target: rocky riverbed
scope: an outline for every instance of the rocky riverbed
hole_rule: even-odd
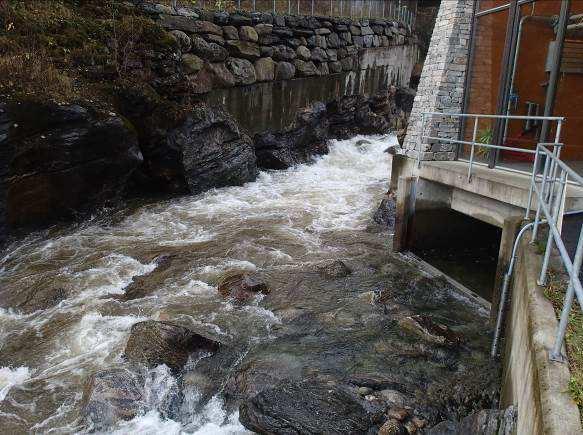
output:
[[[130,204],[107,217],[68,227],[54,227],[6,247],[0,258],[0,425],[6,433],[39,432],[69,433],[96,430],[109,433],[363,433],[445,433],[466,416],[493,407],[497,394],[497,369],[488,359],[489,334],[487,313],[456,292],[445,280],[427,275],[403,258],[390,255],[390,234],[372,218],[387,188],[390,156],[385,151],[395,137],[359,136],[351,140],[331,141],[328,154],[279,172],[260,172],[256,180],[240,186],[213,189],[205,193],[147,205]],[[483,414],[497,422],[497,413]]]

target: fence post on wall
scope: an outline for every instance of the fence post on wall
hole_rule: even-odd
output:
[[[254,13],[256,10],[256,0],[253,0],[252,3],[252,9]]]
[[[297,0],[297,15],[300,15],[300,0]]]
[[[241,0],[238,0],[237,2],[237,6],[238,10],[241,10]]]

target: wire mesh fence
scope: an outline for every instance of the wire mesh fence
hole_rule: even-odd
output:
[[[415,14],[409,4],[408,0],[194,0],[187,2],[203,9],[218,10],[237,10],[253,12],[272,12],[280,14],[297,15],[330,16],[352,18],[379,18],[400,21],[413,27],[415,20]]]

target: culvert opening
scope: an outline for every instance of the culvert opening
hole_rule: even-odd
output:
[[[492,302],[492,296],[498,259],[502,229],[450,209],[430,209],[416,212],[412,224],[412,230],[410,234],[410,248],[413,253],[426,262],[467,287],[488,301]]]

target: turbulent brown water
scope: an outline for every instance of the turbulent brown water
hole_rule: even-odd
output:
[[[123,364],[122,355],[131,325],[141,320],[162,318],[175,321],[231,346],[233,353],[217,371],[191,361],[184,379],[185,397],[180,419],[164,420],[153,410],[115,429],[122,433],[244,433],[235,408],[226,403],[235,396],[232,378],[238,373],[254,372],[268,379],[317,377],[334,380],[364,373],[390,373],[411,384],[416,396],[445,394],[460,378],[485,376],[489,336],[486,313],[443,284],[434,283],[405,261],[389,254],[390,235],[371,224],[371,214],[388,185],[389,157],[384,151],[393,138],[361,137],[332,143],[330,154],[287,171],[261,173],[257,181],[240,187],[218,189],[202,195],[128,209],[106,219],[96,219],[84,225],[37,234],[8,248],[0,257],[0,295],[4,309],[0,310],[0,426],[3,432],[67,433],[83,431],[80,412],[83,387],[88,375],[96,370]],[[399,329],[398,317],[415,313],[428,314],[465,336],[465,345],[455,350],[432,347]],[[246,305],[237,305],[217,294],[216,283],[223,272],[234,270],[257,270],[266,276],[273,292]],[[68,297],[53,308],[26,314],[12,308],[26,295],[49,287],[65,289]],[[316,270],[317,265],[328,259],[342,259],[355,271],[349,278],[325,279]],[[121,298],[134,277],[153,272],[141,298],[126,301]],[[154,396],[175,380],[162,368],[154,372],[150,394]],[[173,256],[169,268],[156,276],[154,257],[161,254]],[[372,303],[380,291],[391,296],[385,306]]]

